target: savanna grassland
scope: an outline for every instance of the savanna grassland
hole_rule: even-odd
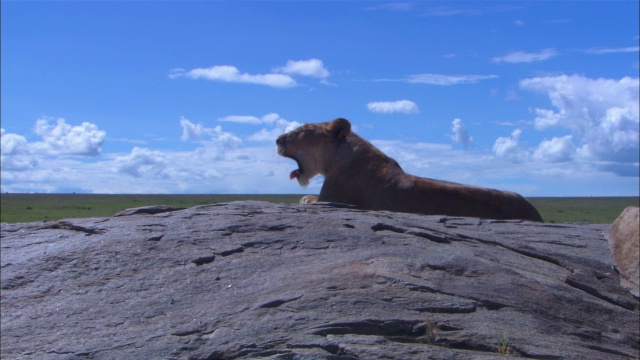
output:
[[[261,195],[249,194],[227,195],[204,194],[198,195],[146,195],[66,194],[0,194],[0,221],[9,223],[43,221],[53,221],[65,218],[92,217],[107,217],[125,209],[153,205],[165,205],[185,208],[200,205],[243,200],[256,200],[277,203],[297,203],[301,195],[281,195],[275,194]],[[593,197],[571,198],[544,198],[540,197],[528,199],[539,211],[545,222],[555,223],[576,222],[601,223],[612,223],[626,206],[639,206],[639,197]]]
[[[278,203],[297,203],[302,195],[173,195],[130,194],[118,195],[96,194],[0,194],[0,201],[1,208],[0,221],[8,223],[42,221],[53,221],[65,218],[90,217],[104,217],[111,216],[125,209],[154,205],[163,205],[186,208],[201,205],[244,200],[257,200]]]
[[[527,198],[538,210],[545,222],[554,223],[577,222],[595,223],[600,224],[612,223],[621,213],[627,206],[639,206],[640,198],[636,197],[570,197],[568,198],[556,197]]]

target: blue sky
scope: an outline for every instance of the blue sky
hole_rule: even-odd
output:
[[[421,176],[519,192],[526,196],[637,196],[639,191],[638,1],[567,2],[468,2],[266,1],[262,2],[94,1],[2,1],[1,47],[2,192],[171,193],[318,193],[323,180],[319,176],[305,190],[287,176],[296,163],[275,153],[275,137],[304,123],[329,121],[337,117],[349,118],[356,132],[397,160],[407,172]]]

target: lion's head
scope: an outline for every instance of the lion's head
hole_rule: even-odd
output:
[[[292,159],[296,161],[298,165],[297,169],[291,172],[290,179],[296,178],[300,185],[304,186],[308,185],[310,179],[319,174],[325,174],[331,166],[336,156],[340,144],[351,131],[351,124],[345,119],[340,118],[330,122],[320,123],[306,124],[288,133],[281,135],[276,141],[278,154]]]

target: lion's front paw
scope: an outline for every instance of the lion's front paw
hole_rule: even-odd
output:
[[[301,204],[310,204],[314,203],[318,201],[318,196],[312,195],[306,195],[301,198],[299,202]]]

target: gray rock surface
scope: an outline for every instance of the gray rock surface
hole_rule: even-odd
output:
[[[2,225],[1,344],[2,359],[236,359],[486,359],[503,358],[498,349],[510,352],[512,357],[543,359],[638,359],[639,301],[619,284],[605,236],[608,225],[552,224],[512,221],[497,221],[366,211],[326,204],[304,205],[277,205],[259,202],[238,202],[183,209],[131,211],[112,218],[71,219],[55,222]]]
[[[640,297],[640,208],[636,207],[627,207],[616,220],[609,231],[607,238],[611,249],[613,265],[619,273],[621,285],[629,290],[636,297]]]

